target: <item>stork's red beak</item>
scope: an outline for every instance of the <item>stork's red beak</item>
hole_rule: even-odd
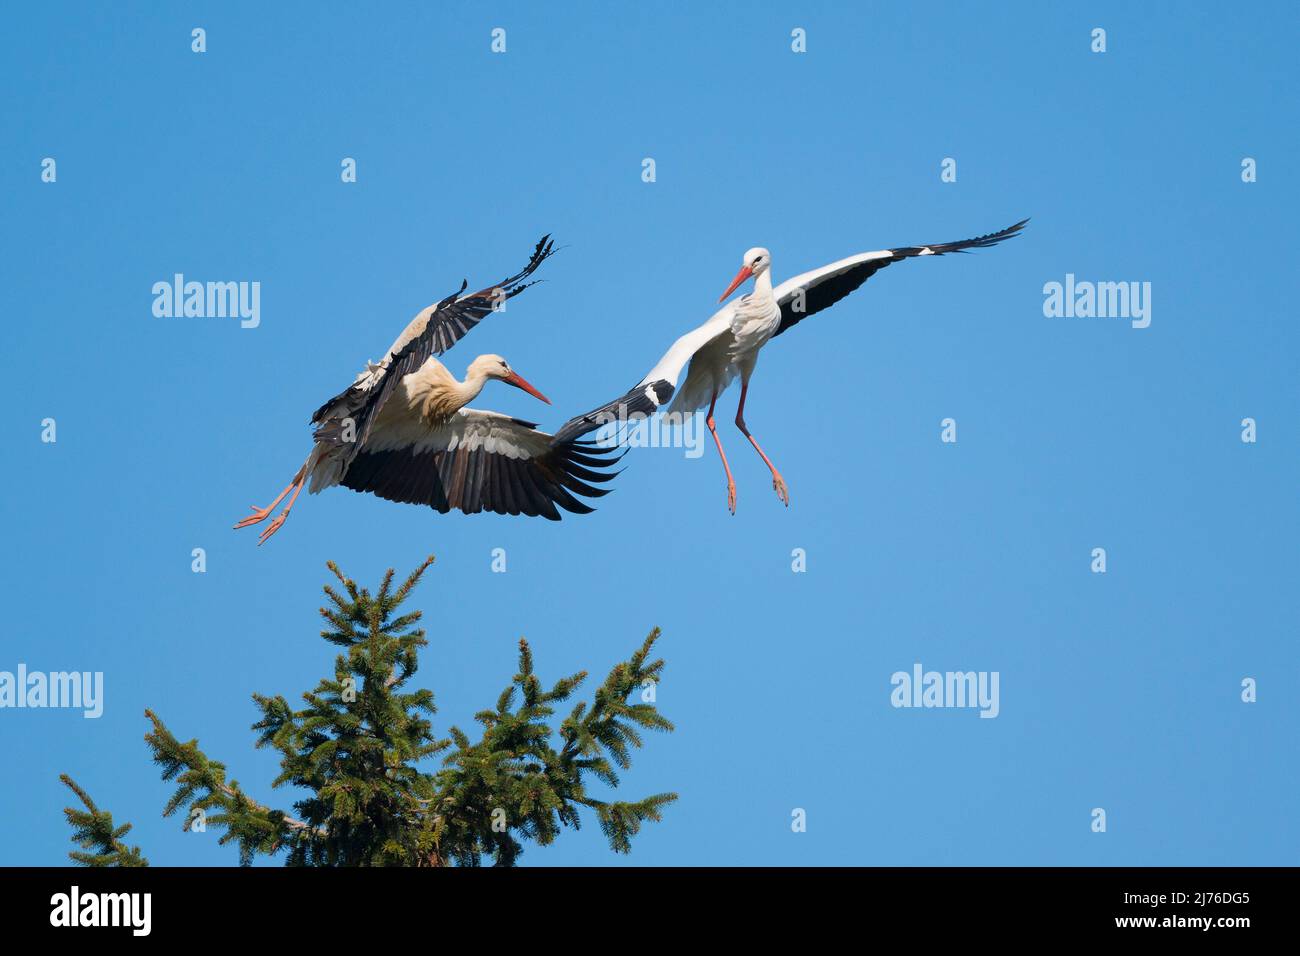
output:
[[[727,289],[720,298],[719,302],[726,300],[737,288],[743,282],[752,276],[752,271],[749,266],[744,266],[737,274]]]
[[[511,372],[509,375],[505,376],[502,380],[532,395],[547,404],[551,404],[550,400],[547,398],[528,382],[515,372]]]

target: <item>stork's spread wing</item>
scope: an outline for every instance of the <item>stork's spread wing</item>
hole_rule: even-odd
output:
[[[553,253],[553,243],[546,235],[537,244],[527,266],[493,286],[465,296],[466,281],[459,291],[420,312],[394,343],[384,361],[367,369],[353,385],[321,406],[312,416],[316,441],[334,445],[351,444],[353,450],[365,443],[376,415],[393,390],[404,376],[419,369],[431,357],[443,354],[481,320],[500,305],[534,283],[527,281],[540,264]]]
[[[781,309],[781,320],[774,337],[781,334],[808,316],[828,308],[857,289],[880,269],[907,258],[967,251],[971,249],[992,246],[1016,235],[1029,220],[1025,219],[998,232],[968,240],[924,246],[907,247],[859,254],[792,278],[776,288],[774,294]]]
[[[607,423],[624,420],[634,414],[651,415],[671,399],[677,387],[682,370],[699,349],[729,329],[737,300],[733,300],[716,312],[706,323],[678,338],[656,365],[638,384],[621,396],[589,412],[569,420],[556,433],[557,440],[566,440],[580,437]]]
[[[470,514],[486,511],[502,514],[540,516],[559,521],[560,509],[581,515],[595,510],[580,499],[604,496],[610,490],[589,485],[609,481],[617,474],[606,470],[622,455],[583,442],[561,441],[535,429],[533,424],[491,412],[462,409],[449,424],[430,431],[416,420],[379,428],[353,458],[342,479],[343,486],[398,502],[426,504],[443,513],[456,509]]]
[[[533,283],[527,281],[540,264],[554,252],[553,244],[548,234],[538,242],[526,266],[517,273],[488,288],[469,295],[463,295],[468,283],[463,281],[461,290],[421,312],[407,329],[414,336],[409,343],[399,340],[390,351],[395,355],[400,352],[404,354],[414,346],[414,354],[420,357],[413,367],[418,368],[427,357],[440,355],[447,351],[483,318],[498,308],[505,300],[513,297]]]
[[[571,419],[562,426],[555,436],[557,441],[570,441],[588,433],[607,423],[623,422],[633,415],[648,417],[669,401],[674,392],[674,385],[666,380],[658,380],[653,382],[640,384],[618,398],[596,409]]]

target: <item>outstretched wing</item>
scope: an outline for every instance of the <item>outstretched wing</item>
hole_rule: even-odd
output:
[[[498,308],[500,304],[534,283],[527,281],[540,264],[553,254],[554,245],[548,234],[538,242],[527,264],[523,269],[490,287],[468,295],[463,294],[468,284],[466,279],[458,292],[425,309],[415,317],[389,351],[396,356],[415,345],[414,353],[419,359],[413,364],[416,369],[429,357],[444,354],[483,318]]]
[[[696,352],[718,336],[730,330],[730,324],[737,300],[733,300],[721,308],[704,324],[678,338],[656,365],[640,382],[623,395],[589,412],[569,420],[556,433],[557,440],[567,440],[580,437],[607,423],[623,420],[635,413],[649,416],[670,401],[677,387],[682,370]]]
[[[625,421],[634,414],[648,417],[669,401],[676,387],[666,379],[639,384],[623,395],[589,412],[571,419],[563,425],[555,435],[556,441],[572,441],[608,423]]]
[[[486,511],[502,514],[540,516],[559,521],[560,509],[581,515],[595,510],[580,499],[604,496],[610,489],[594,487],[588,482],[607,483],[617,474],[608,470],[622,455],[584,442],[561,441],[535,429],[534,424],[491,412],[462,408],[450,423],[431,430],[412,419],[377,429],[352,460],[340,482],[348,488],[398,502],[425,504],[442,513],[455,509],[470,514]]]
[[[376,415],[394,389],[404,376],[419,369],[431,357],[443,354],[482,319],[499,308],[500,304],[535,283],[528,280],[541,263],[553,253],[553,244],[548,234],[538,242],[527,265],[517,273],[488,288],[466,295],[467,282],[455,293],[421,311],[397,339],[382,362],[368,367],[350,387],[321,406],[312,416],[315,441],[333,445],[351,444],[353,451],[365,443]]]
[[[773,337],[783,333],[805,318],[829,307],[853,292],[878,271],[893,263],[907,258],[960,252],[992,246],[1015,236],[1029,220],[1025,219],[998,232],[968,240],[923,246],[908,247],[864,253],[846,258],[787,280],[773,291],[781,310],[781,321]]]

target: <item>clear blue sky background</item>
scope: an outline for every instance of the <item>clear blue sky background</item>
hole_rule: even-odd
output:
[[[416,597],[431,630],[420,676],[437,694],[441,730],[491,702],[515,669],[515,641],[529,637],[543,677],[608,669],[659,624],[668,668],[657,698],[678,732],[650,738],[624,782],[629,795],[675,789],[682,797],[625,858],[639,864],[1294,864],[1297,860],[1297,416],[1295,6],[1175,4],[735,4],[708,11],[680,5],[223,5],[22,5],[3,12],[4,515],[2,668],[103,670],[107,712],[0,711],[0,862],[57,865],[68,849],[60,771],[78,777],[160,864],[232,864],[234,853],[158,814],[168,795],[142,743],[146,705],[217,758],[256,796],[289,805],[293,793],[270,791],[275,755],[251,749],[252,691],[295,695],[331,669],[316,613],[329,558],[365,583],[438,555]],[[975,255],[897,264],[763,352],[747,418],[790,482],[792,507],[779,507],[762,464],[731,425],[736,393],[719,414],[739,485],[739,514],[729,516],[717,456],[639,450],[596,514],[560,522],[433,513],[339,490],[305,498],[269,547],[230,525],[281,487],[309,449],[308,417],[427,304],[469,280],[484,285],[517,267],[545,231],[565,245],[538,285],[474,331],[448,358],[458,375],[476,354],[499,351],[555,401],[550,410],[518,391],[491,386],[477,404],[557,425],[636,382],[677,335],[706,318],[749,245],[770,246],[778,279],[858,251],[975,236],[1032,215],[1023,239]],[[1002,715],[892,709],[889,676],[919,661],[927,668],[1000,671]],[[151,285],[178,272],[195,279],[261,281],[262,323],[152,317]],[[1065,277],[1152,282],[1152,323],[1043,317],[1043,285]],[[618,863],[594,822],[524,856],[528,864]],[[1089,573],[1092,548],[1108,549],[1108,574]],[[340,183],[341,158],[357,158],[359,183]],[[958,444],[940,443],[940,419],[958,420]],[[1259,680],[1259,703],[1239,701],[1243,677]],[[507,54],[489,52],[491,28],[507,29]],[[1094,26],[1108,29],[1108,53],[1089,52]],[[190,52],[192,27],[207,28],[208,53]],[[1107,809],[1108,833],[1090,832],[1091,808]],[[1258,420],[1258,444],[1239,440],[1244,416]],[[58,420],[57,445],[39,441],[44,417]],[[790,52],[792,28],[807,29],[808,53]],[[57,158],[57,184],[39,181],[45,156]],[[1245,156],[1258,159],[1259,182],[1240,181]],[[944,157],[958,160],[958,182],[939,181]],[[507,549],[509,573],[490,572],[495,547]],[[207,549],[207,573],[191,573],[192,548]],[[807,833],[791,832],[791,809],[807,810]],[[641,182],[642,158],[657,160],[657,183]],[[791,573],[793,548],[807,550],[807,573]]]

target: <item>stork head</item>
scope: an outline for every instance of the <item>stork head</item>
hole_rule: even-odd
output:
[[[469,365],[467,378],[497,379],[520,389],[546,403],[551,404],[547,398],[515,371],[501,355],[487,354],[478,357]]]
[[[762,247],[755,247],[747,250],[742,259],[742,266],[730,285],[720,298],[719,302],[723,301],[729,296],[747,279],[763,274],[770,268],[771,256],[768,250]]]

